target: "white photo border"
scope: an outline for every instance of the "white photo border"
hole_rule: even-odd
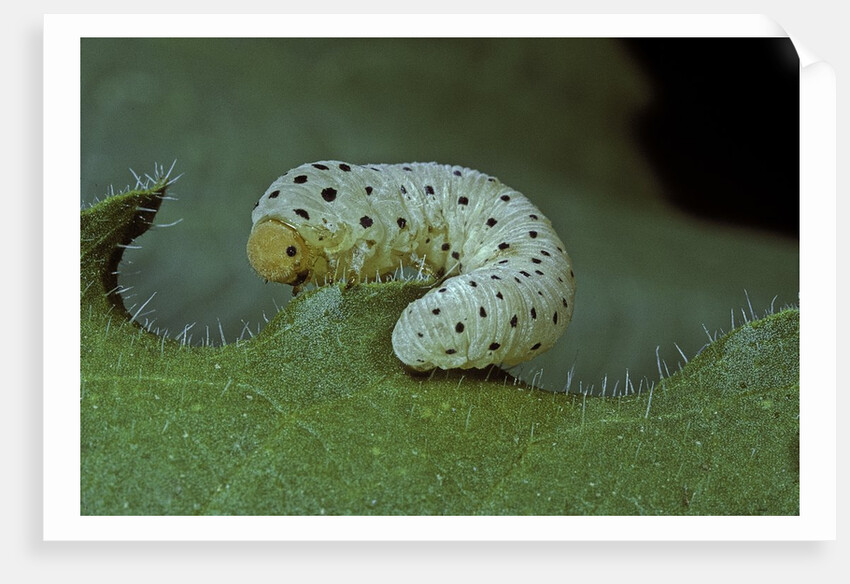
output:
[[[801,305],[801,387],[816,390],[801,394],[801,448],[800,515],[791,517],[134,517],[89,517],[80,515],[80,423],[78,394],[67,387],[79,382],[79,311],[74,290],[79,277],[79,265],[68,241],[79,241],[79,223],[66,219],[79,211],[77,197],[53,198],[44,207],[44,259],[44,366],[43,536],[45,540],[206,541],[407,541],[782,540],[826,540],[836,538],[836,346],[836,289],[836,89],[833,68],[801,50]],[[282,30],[298,31],[298,37],[380,37],[403,30],[406,36],[470,37],[787,37],[778,23],[759,15],[581,15],[551,14],[385,15],[365,14],[187,15],[46,15],[44,22],[44,193],[62,192],[70,184],[80,185],[80,39],[88,37],[275,37]]]

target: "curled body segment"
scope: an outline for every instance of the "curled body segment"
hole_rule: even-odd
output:
[[[376,279],[404,266],[424,267],[443,280],[404,310],[392,333],[394,352],[403,363],[416,370],[483,367],[493,364],[509,367],[530,359],[551,347],[564,332],[572,316],[575,281],[569,257],[548,219],[523,195],[484,173],[462,167],[429,163],[355,165],[338,161],[322,161],[298,166],[273,182],[255,207],[252,216],[254,227],[248,244],[249,260],[265,279],[297,285],[311,281],[321,284],[342,280]],[[275,246],[266,246],[262,240],[276,240]]]

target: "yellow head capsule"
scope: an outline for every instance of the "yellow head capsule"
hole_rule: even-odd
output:
[[[310,278],[311,252],[299,233],[289,225],[273,219],[257,223],[252,230],[247,243],[247,253],[250,264],[259,275],[269,281],[294,285],[298,285]]]

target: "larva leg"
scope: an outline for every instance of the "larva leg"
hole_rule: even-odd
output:
[[[372,245],[367,241],[360,241],[354,247],[351,252],[351,258],[345,273],[346,290],[361,282],[363,267],[371,254],[372,256]]]
[[[445,269],[441,268],[434,273],[436,279],[434,283],[429,285],[431,288],[444,285],[445,281],[454,275],[453,273],[457,268],[460,264],[456,264],[447,271]]]

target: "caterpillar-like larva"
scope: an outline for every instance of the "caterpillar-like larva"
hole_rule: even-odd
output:
[[[530,359],[552,347],[565,330],[572,316],[575,282],[570,259],[549,221],[525,196],[485,174],[467,168],[429,163],[355,165],[337,161],[323,161],[301,165],[275,180],[253,208],[253,228],[246,247],[252,267],[266,280],[300,286],[309,282],[357,281],[390,274],[402,265],[424,268],[439,278],[438,283],[404,310],[392,332],[393,351],[403,363],[415,370],[462,368],[483,368],[492,364],[509,367]]]

